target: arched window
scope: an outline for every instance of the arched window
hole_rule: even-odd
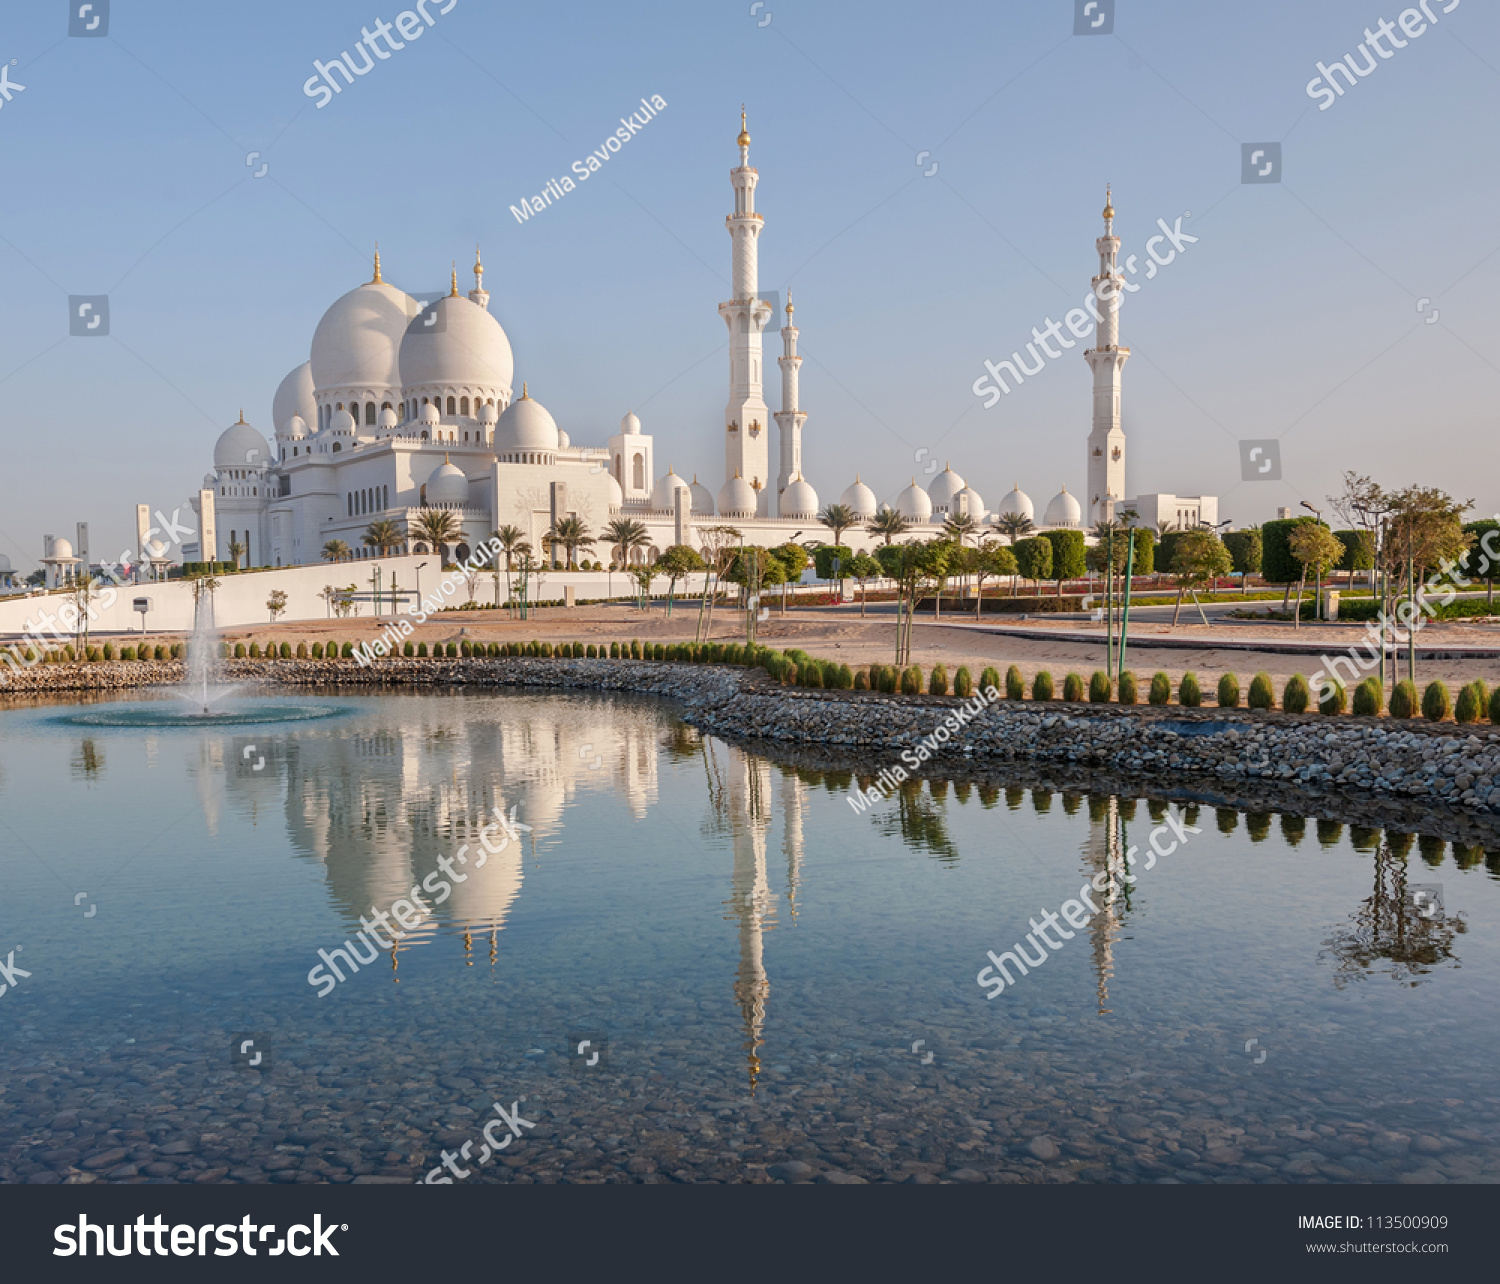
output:
[[[465,543],[460,543],[457,547],[455,560],[459,562],[466,561],[470,555],[470,547]]]
[[[447,397],[447,414],[452,415],[456,413],[455,398],[451,395]]]
[[[459,410],[460,414],[466,417],[469,415],[469,398],[465,396],[460,399],[460,405]]]
[[[335,442],[332,448],[332,453],[341,453],[341,444]]]
[[[346,516],[351,517],[353,516],[353,493],[351,492],[347,494],[346,512]]]
[[[388,486],[382,486],[382,508],[389,508],[389,503]]]
[[[632,481],[632,488],[639,490],[644,488],[644,464],[642,454],[638,453],[633,456]]]
[[[376,407],[374,401],[365,403],[365,424],[373,427],[376,423]]]
[[[428,440],[429,436],[428,430],[424,429],[421,433],[421,440]]]
[[[427,554],[429,551],[425,543],[419,541],[413,545],[412,551],[414,555],[420,555]]]

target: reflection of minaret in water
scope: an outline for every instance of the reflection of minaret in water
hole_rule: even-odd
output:
[[[774,927],[773,893],[769,889],[765,846],[769,820],[770,768],[765,761],[731,749],[734,761],[728,773],[729,785],[726,807],[734,855],[731,898],[727,903],[739,924],[740,962],[733,988],[744,1022],[750,1088],[753,1095],[758,1084],[763,1027],[770,988],[763,962],[763,934]]]
[[[1085,859],[1085,876],[1091,879],[1099,873],[1107,873],[1108,879],[1104,892],[1091,888],[1090,892],[1099,911],[1090,921],[1090,936],[1097,982],[1098,1011],[1101,1016],[1112,1011],[1108,1006],[1108,983],[1113,974],[1113,943],[1118,937],[1121,920],[1121,874],[1124,869],[1118,798],[1111,794],[1106,800],[1090,797],[1090,830],[1082,851]],[[1096,817],[1096,808],[1104,814]]]
[[[797,909],[796,897],[800,884],[800,874],[803,851],[803,827],[806,792],[804,784],[792,770],[784,769],[782,775],[781,802],[783,814],[783,853],[787,860],[787,904],[791,923],[795,924]]]

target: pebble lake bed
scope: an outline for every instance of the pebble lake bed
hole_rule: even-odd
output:
[[[189,729],[76,724],[70,717],[158,696],[144,685],[178,681],[175,664],[46,666],[0,710],[0,829],[12,893],[0,916],[15,981],[0,999],[0,1180],[43,1184],[105,1182],[1488,1182],[1500,1177],[1500,1100],[1492,1003],[1500,973],[1500,738],[1493,729],[1272,713],[999,702],[988,707],[887,798],[859,810],[848,801],[960,704],[950,698],[786,689],[738,668],[602,660],[470,660],[351,663],[227,661],[225,674],[263,702],[327,706],[329,716],[274,725]],[[1173,813],[1191,833],[1030,973],[991,1002],[975,973]],[[429,883],[464,850],[466,875],[392,948],[365,964],[360,921]],[[307,973],[349,940],[362,965],[322,998]],[[526,827],[478,868],[477,837],[497,808]],[[503,1148],[480,1142],[498,1107],[527,1121]]]

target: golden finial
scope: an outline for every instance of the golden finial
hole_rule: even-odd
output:
[[[375,246],[374,261],[374,271],[372,284],[378,283],[382,283],[380,259],[377,241]]]
[[[482,278],[484,270],[481,259],[479,246],[476,243],[476,257],[473,271],[476,279],[476,284],[477,288],[482,288]]]
[[[746,115],[744,104],[742,104],[742,128],[738,140],[738,145],[743,148],[748,147],[751,140],[747,130]]]
[[[785,311],[789,317],[793,314],[794,310],[791,291],[788,289],[786,306]]]
[[[450,297],[458,297],[458,292],[456,276],[456,260],[452,262]]]
[[[449,465],[450,462],[448,452],[445,451],[445,466]]]
[[[528,387],[527,383],[523,380],[523,393],[522,400],[529,399]]]
[[[1103,217],[1107,220],[1112,220],[1114,216],[1110,191],[1110,185],[1107,183],[1106,201],[1106,205],[1103,211]]]
[[[239,416],[238,423],[244,424],[245,422],[242,407],[239,412]]]

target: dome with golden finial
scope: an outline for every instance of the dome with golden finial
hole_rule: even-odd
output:
[[[382,283],[379,250],[378,252],[378,241],[375,246],[374,261],[374,272],[371,284]]]
[[[1112,220],[1115,215],[1112,205],[1112,201],[1110,191],[1110,185],[1107,183],[1106,200],[1106,205],[1103,211],[1103,217],[1107,220]]]
[[[747,128],[745,107],[742,103],[742,128],[737,141],[739,146],[743,148],[749,146],[751,140]]]

